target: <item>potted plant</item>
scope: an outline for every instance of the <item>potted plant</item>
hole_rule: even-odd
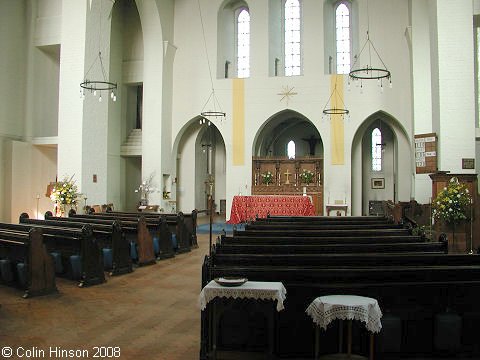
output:
[[[471,206],[471,196],[465,183],[460,183],[456,177],[452,177],[448,183],[447,186],[442,189],[432,203],[432,214],[435,219],[443,222],[452,227],[453,235],[453,242],[455,239],[455,226],[461,222],[468,219],[467,215],[469,207]]]

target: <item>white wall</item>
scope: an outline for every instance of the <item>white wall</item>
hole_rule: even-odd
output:
[[[195,209],[196,203],[195,193],[196,181],[203,182],[205,180],[201,178],[196,178],[196,167],[201,166],[201,164],[195,164],[196,142],[200,128],[200,126],[190,126],[185,131],[178,146],[177,165],[177,181],[176,188],[177,210],[185,213],[190,212]]]
[[[357,189],[357,184],[337,180],[353,178],[362,159],[350,162],[348,153],[355,157],[352,146],[357,132],[372,114],[382,110],[398,122],[397,126],[404,134],[401,149],[409,148],[414,133],[434,131],[441,134],[439,166],[441,170],[461,171],[461,158],[475,157],[473,78],[472,12],[479,13],[479,1],[463,0],[452,2],[440,0],[369,0],[370,38],[392,74],[393,87],[381,93],[375,84],[365,84],[363,94],[355,87],[345,93],[343,99],[351,114],[345,123],[345,165],[332,165],[330,121],[322,117],[322,111],[331,92],[329,76],[325,75],[323,2],[303,0],[303,77],[272,77],[270,39],[279,39],[268,32],[276,28],[269,23],[269,1],[250,1],[251,29],[251,77],[245,80],[245,163],[233,167],[232,80],[212,78],[215,94],[227,118],[223,121],[213,119],[225,142],[225,196],[229,213],[231,197],[251,179],[252,145],[257,134],[272,115],[287,109],[296,111],[312,121],[324,142],[325,193],[341,195],[351,186]],[[0,1],[0,109],[0,171],[6,171],[7,177],[0,177],[0,203],[10,204],[7,162],[12,164],[13,151],[5,146],[5,138],[19,140],[33,136],[55,136],[55,91],[58,91],[58,176],[75,174],[81,191],[87,192],[89,203],[103,203],[127,190],[128,184],[108,180],[128,172],[117,153],[119,143],[125,134],[117,120],[125,116],[125,103],[112,110],[106,101],[101,105],[93,100],[79,101],[79,83],[98,51],[91,43],[98,38],[98,30],[88,1],[68,0],[40,0],[33,3],[24,1]],[[177,148],[187,172],[175,171],[176,145],[171,145],[189,121],[200,114],[212,90],[208,65],[196,0],[135,1],[139,9],[142,40],[137,25],[127,46],[129,65],[112,63],[113,69],[131,82],[145,80],[143,152],[142,169],[144,178],[154,171],[162,182],[164,173],[180,179],[176,191],[181,195],[182,211],[192,211],[195,188],[191,181],[194,149],[190,136]],[[201,1],[210,65],[214,75],[224,64],[217,64],[218,12],[222,0]],[[413,176],[411,163],[406,155],[399,164],[399,173],[409,175],[398,179],[399,200],[409,199],[411,181],[415,178],[414,198],[424,203],[431,191],[427,176]],[[363,43],[367,27],[366,1],[358,3],[358,49]],[[278,94],[287,86],[297,93],[287,101]],[[0,209],[0,217],[10,216],[9,204]],[[105,21],[104,41],[109,41],[109,20]],[[110,62],[108,53],[103,53],[108,74]],[[97,174],[99,183],[92,183],[92,174]],[[161,202],[161,191],[157,196],[152,202]],[[39,89],[49,88],[48,94],[41,93]],[[458,81],[449,79],[451,73]],[[104,7],[107,17],[110,8]],[[60,50],[60,61],[55,59]]]
[[[11,187],[7,179],[10,175],[7,163],[11,161],[11,153],[8,149],[9,139],[22,139],[25,127],[24,113],[25,105],[25,76],[26,72],[27,24],[25,16],[26,8],[25,1],[0,1],[0,43],[2,47],[0,54],[0,175],[0,219],[9,219],[10,215],[9,203],[11,194]]]
[[[35,29],[34,38],[34,44],[37,46],[44,46],[60,44],[61,40],[62,4],[62,0],[40,0],[31,3],[36,7]]]
[[[50,47],[38,48],[33,49],[34,55],[32,92],[31,92],[33,107],[31,118],[33,137],[44,137],[57,136],[58,126],[59,73],[59,46],[54,46]]]
[[[162,189],[161,185],[163,170],[162,165],[163,159],[160,155],[163,141],[162,135],[168,138],[169,134],[163,134],[162,130],[163,88],[163,59],[164,53],[162,29],[160,21],[160,10],[154,2],[137,2],[137,6],[141,22],[144,39],[144,77],[143,81],[144,91],[143,101],[142,146],[142,180],[147,179],[152,174],[156,174],[159,188]],[[162,198],[162,192],[151,194],[150,198],[151,204],[161,204]],[[170,157],[168,153],[165,158]]]
[[[475,125],[473,43],[472,22],[473,24],[472,4],[471,0],[461,0],[453,2],[439,0],[431,2],[431,12],[438,30],[432,40],[434,44],[432,53],[436,60],[433,69],[435,75],[433,90],[434,106],[433,110],[434,124],[433,129],[439,136],[439,148],[438,152],[439,170],[445,170],[454,173],[474,173],[476,170],[462,170],[462,158],[475,158]]]
[[[83,186],[83,165],[82,161],[83,141],[83,129],[84,105],[79,96],[79,79],[83,79],[87,65],[85,59],[85,49],[87,14],[87,2],[80,2],[72,0],[62,2],[61,54],[60,59],[59,104],[58,135],[59,139],[58,146],[58,174],[60,179],[66,175],[71,177],[74,173],[80,191],[84,191]],[[86,195],[90,197],[91,190]],[[92,101],[88,97],[86,101]]]
[[[35,218],[43,217],[43,214],[48,210],[52,210],[53,204],[50,199],[45,196],[47,186],[50,182],[55,181],[56,171],[56,149],[47,147],[36,147],[26,142],[14,141],[8,142],[8,150],[11,156],[8,165],[10,174],[8,181],[11,185],[11,198],[7,205],[9,208],[9,216],[5,220],[14,223],[18,223],[18,217],[23,212],[28,213],[30,217]],[[38,209],[37,206],[37,197],[38,199]]]
[[[214,80],[213,84],[217,97],[227,117],[222,123],[214,121],[225,139],[227,158],[227,212],[229,212],[231,199],[251,173],[251,145],[256,134],[265,120],[281,110],[292,109],[302,114],[314,123],[324,141],[325,155],[325,192],[344,194],[346,185],[335,180],[339,178],[350,178],[351,167],[335,165],[334,178],[328,178],[333,172],[331,162],[330,122],[322,119],[322,111],[330,95],[330,77],[324,74],[323,57],[323,24],[318,19],[323,19],[323,7],[320,2],[304,1],[304,76],[292,77],[270,77],[268,69],[269,50],[268,35],[268,2],[251,2],[250,8],[252,36],[251,43],[251,77],[245,80],[245,165],[232,167],[232,80]],[[410,73],[410,62],[405,30],[408,24],[408,3],[391,0],[385,1],[370,1],[370,36],[386,65],[392,73],[393,89],[386,89],[382,95],[375,84],[368,84],[362,94],[355,88],[345,94],[344,102],[352,114],[345,127],[345,153],[350,154],[352,140],[356,130],[369,115],[381,109],[400,121],[407,133],[411,132],[412,121],[410,77],[403,75]],[[173,134],[177,133],[187,121],[197,115],[202,109],[211,89],[200,21],[192,12],[196,4],[193,0],[175,1],[175,43],[178,48],[174,65]],[[217,29],[217,13],[220,1],[201,2],[210,60],[216,59]],[[284,86],[293,87],[298,94],[292,97],[287,105],[285,100],[281,102],[279,94]],[[359,24],[360,34],[366,34],[366,3],[361,2]],[[218,65],[212,62],[212,70]],[[366,37],[359,35],[360,41]]]
[[[412,67],[413,115],[413,135],[418,134],[432,133],[432,91],[431,87],[432,81],[432,63],[430,47],[425,45],[431,42],[430,33],[429,0],[416,0],[411,2],[411,25],[410,29],[411,39],[411,55]],[[419,203],[429,203],[431,195],[431,180],[428,174],[415,174],[414,178],[415,186],[412,195]]]

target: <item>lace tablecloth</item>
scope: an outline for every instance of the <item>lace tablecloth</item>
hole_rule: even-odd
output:
[[[380,308],[376,299],[361,296],[349,295],[330,295],[316,298],[306,309],[306,313],[311,316],[314,322],[322,328],[326,329],[327,325],[336,319],[349,320],[358,320],[365,323],[367,330],[373,333],[377,333],[382,329],[381,321],[382,313]]]
[[[277,301],[276,310],[280,311],[284,309],[283,303],[286,298],[286,290],[284,286],[281,282],[266,282],[248,281],[240,286],[230,287],[222,286],[218,284],[212,279],[201,291],[199,298],[199,302],[201,310],[205,309],[208,303],[216,297],[233,298],[233,299],[240,298],[247,298]]]

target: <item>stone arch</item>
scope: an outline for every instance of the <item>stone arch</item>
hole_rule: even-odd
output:
[[[353,138],[351,147],[352,167],[351,171],[352,215],[369,215],[369,201],[391,200],[395,202],[400,201],[409,201],[411,196],[413,172],[411,142],[408,135],[403,126],[396,118],[384,111],[379,110],[367,117],[358,128]],[[370,134],[375,127],[379,127],[383,133],[382,146],[383,150],[384,166],[381,171],[371,171],[371,145]]]
[[[310,155],[309,143],[301,139],[307,139],[312,135],[317,139],[319,139],[315,147],[313,155],[320,156],[324,156],[324,148],[322,139],[319,131],[313,122],[304,115],[296,111],[290,109],[286,109],[278,112],[269,117],[260,127],[255,135],[252,147],[252,152],[253,156],[267,156],[271,155],[278,156],[286,156],[286,152],[281,152],[281,150],[286,150],[287,141],[284,140],[288,137],[295,142],[297,150],[297,154],[302,155]]]
[[[174,164],[172,172],[172,186],[171,190],[172,196],[177,201],[177,211],[190,211],[195,208],[201,210],[206,208],[207,180],[212,179],[214,183],[212,196],[218,212],[220,208],[220,200],[226,199],[226,165],[227,153],[222,129],[206,119],[205,123],[201,123],[202,117],[196,116],[188,121],[180,130],[175,138],[171,157]]]

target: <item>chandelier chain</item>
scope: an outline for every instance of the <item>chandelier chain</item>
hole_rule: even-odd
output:
[[[200,114],[203,118],[214,117],[225,117],[226,113],[222,111],[220,104],[216,98],[210,61],[209,57],[207,44],[205,32],[205,28],[201,8],[200,0],[197,0],[200,21],[201,23],[203,40],[207,63],[211,88],[211,93],[203,107]],[[205,111],[205,108],[210,101],[213,103],[213,110],[209,110]],[[218,105],[219,110],[216,109]]]

